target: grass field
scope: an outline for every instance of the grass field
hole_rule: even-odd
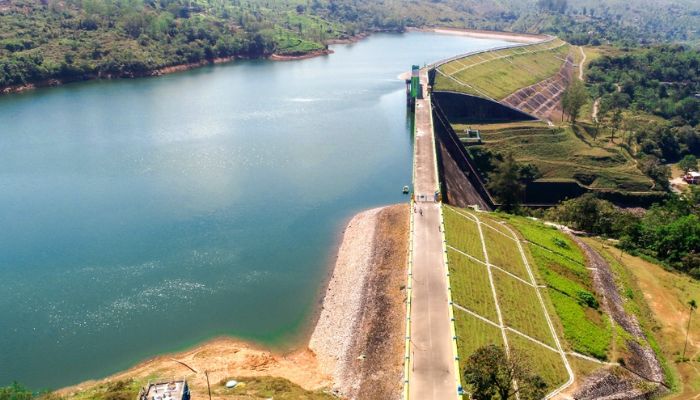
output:
[[[446,207],[446,233],[452,240],[465,234],[478,235],[475,224],[459,224],[457,217],[462,213],[478,217],[481,222],[500,231],[482,225],[482,230],[493,232],[490,241],[513,241],[501,233],[504,221],[526,241],[523,246],[538,282],[547,286],[540,289],[555,325],[561,324],[563,344],[567,350],[614,362],[626,355],[628,334],[618,327],[612,327],[608,316],[597,309],[599,300],[592,287],[592,281],[583,253],[567,235],[538,221],[527,218],[493,213],[488,214]],[[609,261],[624,300],[625,309],[636,316],[652,347],[660,358],[668,381],[675,391],[669,397],[675,399],[695,399],[700,388],[700,311],[695,312],[685,361],[681,359],[689,312],[687,304],[690,299],[700,300],[700,283],[685,276],[665,270],[659,266],[627,254],[598,239],[584,239]],[[493,281],[505,325],[555,348],[540,305],[535,297],[535,288],[492,268]],[[522,352],[531,361],[534,372],[543,377],[551,389],[566,381],[568,376],[560,354],[511,330],[505,329],[509,346]],[[483,344],[502,343],[501,330],[457,308],[455,314],[458,337],[458,351],[462,365],[470,353]],[[467,275],[485,269],[483,265],[451,250],[448,257],[451,268],[460,268],[461,272],[451,271],[455,303],[475,301],[456,296],[470,296],[486,300],[489,296],[486,277]],[[587,375],[603,366],[599,364],[573,356],[566,356],[576,374]],[[469,309],[478,314],[492,313],[491,308],[470,303]],[[487,251],[491,260],[490,249],[498,246],[487,245]]]
[[[490,228],[485,227],[482,229],[485,240],[490,263],[511,273],[522,279],[528,280],[528,275],[518,250],[516,242],[512,239]]]
[[[512,332],[508,332],[508,340],[511,347],[524,354],[526,358],[531,360],[531,368],[536,371],[547,383],[549,387],[555,387],[559,386],[567,381],[568,375],[563,362],[562,363],[561,355],[543,347],[523,337]]]
[[[554,309],[561,323],[565,339],[573,351],[604,360],[612,358],[609,354],[612,337],[612,332],[609,320],[595,305],[600,302],[593,290],[591,276],[586,267],[585,258],[582,252],[570,238],[555,228],[547,226],[540,222],[521,217],[500,215],[521,233],[528,242],[527,249],[532,260],[532,265],[536,266],[543,283],[547,286],[547,290]]]
[[[457,335],[458,353],[460,361],[460,370],[464,371],[469,356],[475,352],[478,348],[491,344],[499,346],[504,346],[500,329],[458,309],[455,312],[455,322]]]
[[[476,223],[470,219],[466,218],[450,207],[446,207],[444,213],[445,225],[449,225],[453,228],[445,232],[446,239],[452,246],[461,250],[482,261],[484,261],[482,244],[479,235]]]
[[[448,249],[448,253],[450,277],[450,282],[453,294],[453,300],[458,304],[498,324],[498,321],[495,306],[491,290],[486,266],[478,263],[461,254],[454,250]]]
[[[512,334],[509,330],[500,328],[493,293],[495,289],[505,325],[552,347],[555,343],[545,317],[545,311],[537,297],[536,288],[529,284],[530,280],[515,240],[510,232],[500,221],[485,214],[444,206],[445,230],[448,248],[447,252],[452,294],[455,305],[455,322],[458,341],[458,351],[462,370],[466,360],[477,348],[486,344],[502,344],[503,331]],[[558,353],[531,340],[524,339],[526,343],[519,343],[521,336],[514,334],[519,337],[513,339],[532,362],[534,372],[539,374],[548,382],[551,390],[566,381],[567,377],[564,363]],[[493,286],[488,274],[488,267],[461,253],[466,253],[475,258],[483,254],[478,226],[474,219],[479,218],[486,245],[489,261],[517,276],[517,278],[492,267]],[[494,323],[490,324],[461,309],[461,306]],[[560,372],[564,370],[564,380],[560,379]]]
[[[570,45],[558,39],[549,42],[476,54],[452,61],[439,67],[435,83],[435,90],[447,90],[479,95],[498,100],[502,99],[521,88],[528,86],[543,80],[555,74],[561,67],[570,50]]]
[[[470,150],[483,149],[502,154],[511,152],[519,163],[532,163],[538,167],[544,180],[574,180],[586,186],[602,189],[616,189],[632,191],[649,191],[654,183],[638,169],[634,160],[619,146],[610,146],[605,141],[594,141],[569,127],[537,127],[528,122],[526,125],[510,124],[506,127],[481,127],[482,144],[468,147]],[[462,126],[456,124],[455,131],[464,131]]]
[[[294,400],[330,400],[335,399],[338,397],[320,390],[316,391],[308,391],[284,378],[280,378],[267,376],[260,377],[236,377],[222,380],[219,384],[214,386],[213,394],[235,399],[265,399]],[[235,379],[241,383],[233,389],[226,389],[225,384],[229,379]]]
[[[548,326],[541,306],[536,295],[535,288],[506,275],[499,271],[494,271],[493,274],[500,305],[502,312],[505,324],[538,340],[550,346],[555,346],[554,340],[551,334]]]

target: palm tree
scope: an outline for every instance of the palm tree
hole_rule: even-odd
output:
[[[696,308],[697,310],[697,304],[695,300],[693,299],[688,302],[689,308],[689,319],[687,328],[686,337],[683,353],[681,359],[684,360],[687,346],[688,339],[692,313]]]

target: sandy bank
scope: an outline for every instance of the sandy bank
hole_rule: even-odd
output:
[[[56,391],[60,396],[67,396],[87,390],[98,385],[119,380],[182,377],[187,378],[194,398],[208,398],[205,371],[208,371],[210,382],[214,385],[230,377],[272,376],[285,378],[307,390],[333,388],[347,398],[367,399],[372,398],[390,399],[399,397],[401,386],[403,336],[405,315],[405,272],[408,243],[408,205],[396,205],[365,211],[355,216],[347,225],[316,327],[311,336],[309,345],[287,354],[280,354],[231,338],[219,338],[182,352],[155,357],[102,380],[90,381]],[[215,392],[212,399],[224,399]]]
[[[286,378],[308,390],[313,390],[330,386],[331,382],[328,376],[320,373],[314,354],[305,349],[286,355],[277,354],[231,338],[219,338],[205,343],[194,348],[183,352],[159,356],[141,363],[134,367],[101,380],[87,381],[77,385],[58,390],[59,395],[66,396],[89,389],[101,383],[130,379],[148,379],[154,377],[170,378],[175,377],[183,377],[187,379],[194,399],[208,399],[205,369],[208,373],[210,382],[215,386],[223,379],[238,376],[274,376]],[[184,363],[196,371],[194,372],[179,362]],[[223,397],[212,396],[213,399],[223,399]]]
[[[410,28],[408,30],[439,33],[438,34],[456,35],[476,38],[489,39],[497,39],[522,43],[534,43],[546,40],[549,36],[542,35],[522,33],[495,31],[479,30],[455,28]]]

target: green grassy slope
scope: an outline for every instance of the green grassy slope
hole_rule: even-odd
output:
[[[482,144],[469,147],[470,151],[485,150],[503,154],[511,152],[519,163],[531,163],[537,166],[542,175],[542,179],[555,181],[568,180],[575,180],[583,185],[598,189],[614,189],[632,191],[649,191],[654,186],[653,182],[639,170],[635,161],[623,148],[603,141],[591,141],[590,137],[577,134],[570,126],[548,128],[550,127],[520,126],[514,123],[504,127],[498,126],[482,126]],[[467,127],[463,125],[455,125],[455,130],[461,132]]]
[[[549,227],[540,222],[521,217],[502,215],[509,223],[516,228],[528,243],[526,247],[532,260],[532,265],[536,267],[547,290],[554,309],[562,325],[564,337],[573,351],[603,360],[607,360],[612,335],[609,319],[598,309],[599,301],[594,293],[590,274],[586,267],[586,262],[582,251],[564,234],[555,228]]]
[[[514,238],[508,229],[483,214],[446,206],[444,210],[445,228],[448,250],[448,262],[452,294],[455,307],[455,319],[460,367],[464,369],[464,361],[479,347],[488,344],[503,344],[501,331],[496,311],[493,291],[495,290],[505,325],[533,338],[520,340],[520,335],[507,331],[509,342],[530,359],[533,369],[545,379],[552,390],[568,378],[561,356],[535,341],[540,341],[549,346],[554,346],[554,340],[548,327],[543,310],[536,296],[535,287],[524,282],[530,282],[527,274],[520,279],[494,268],[492,270],[494,286],[492,290],[487,267],[483,262],[476,261],[465,254],[481,260],[483,255],[476,244],[482,243],[475,217],[481,220],[489,260],[495,264],[490,254],[501,254],[495,258],[503,265],[517,266],[524,269],[524,264],[510,261],[521,258]],[[478,314],[483,320],[471,314]]]
[[[543,80],[555,74],[560,68],[570,50],[570,46],[558,38],[550,42],[476,54],[452,61],[439,67],[436,75],[435,90],[448,90],[483,96],[498,100],[502,99],[521,88],[528,86]]]

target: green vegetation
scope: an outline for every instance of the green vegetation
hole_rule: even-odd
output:
[[[503,210],[508,211],[512,211],[516,209],[525,190],[521,168],[515,159],[512,153],[508,153],[500,160],[496,159],[494,165],[493,171],[489,174],[489,179],[487,187],[490,192],[500,203]]]
[[[451,207],[444,207],[444,213],[445,225],[449,225],[453,228],[445,232],[447,242],[459,249],[479,260],[484,261],[483,253],[483,249],[476,222],[460,213]]]
[[[568,374],[560,354],[559,354],[537,344],[519,335],[512,332],[508,332],[508,340],[512,348],[522,353],[524,358],[534,360],[537,364],[537,372],[544,380],[550,388],[555,388],[568,381]]]
[[[493,273],[494,280],[505,324],[550,346],[554,346],[555,344],[544,315],[543,311],[536,294],[535,288],[513,278],[496,269]]]
[[[148,379],[137,380],[131,379],[127,379],[99,384],[88,389],[79,391],[61,398],[61,400],[132,400],[136,398],[140,389],[148,383]]]
[[[15,381],[14,383],[8,386],[4,387],[0,387],[0,400],[31,400],[33,397],[33,393]]]
[[[222,380],[219,384],[212,392],[212,394],[233,396],[237,399],[251,399],[272,398],[282,400],[328,400],[337,399],[337,397],[323,391],[310,391],[306,390],[284,378],[265,376],[259,377],[235,377]],[[229,389],[225,388],[225,383],[231,379],[234,379],[240,383],[233,389]]]
[[[594,293],[590,274],[586,267],[584,255],[575,243],[559,230],[527,218],[501,215],[519,231],[528,242],[528,248],[532,261],[532,266],[536,266],[545,284],[554,309],[562,325],[564,337],[574,351],[604,360],[608,359],[608,353],[612,335],[611,328],[608,319],[599,309],[599,300]]]
[[[698,167],[698,162],[697,158],[693,155],[687,155],[678,163],[678,167],[685,173],[686,173],[690,171],[697,171]]]
[[[661,364],[666,380],[671,388],[675,388],[677,385],[675,375],[670,367],[662,350],[656,340],[655,333],[659,328],[634,275],[629,268],[625,268],[620,262],[620,257],[612,254],[609,247],[603,245],[597,241],[588,239],[587,243],[597,250],[606,260],[609,264],[615,277],[615,281],[624,301],[623,305],[627,313],[635,316],[651,348],[654,352]],[[627,342],[623,342],[615,349],[619,356],[624,358],[630,350],[627,347]],[[621,328],[620,331],[624,332]]]
[[[450,276],[450,282],[453,293],[453,301],[462,306],[482,316],[497,324],[498,320],[491,290],[486,266],[478,263],[474,261],[454,250],[448,249],[449,266]]]
[[[558,39],[549,42],[476,54],[453,61],[439,67],[436,75],[435,90],[444,90],[461,92],[499,100],[523,87],[531,85],[554,75],[561,67],[570,50],[570,46]]]
[[[580,114],[581,109],[588,99],[588,94],[585,90],[585,85],[578,80],[574,80],[564,91],[562,95],[561,102],[563,112],[569,116],[571,122],[575,123]]]
[[[664,269],[663,267],[626,253],[621,253],[616,249],[597,240],[588,242],[598,249],[609,253],[630,275],[631,280],[642,293],[650,308],[651,314],[649,319],[655,339],[666,360],[667,376],[673,378],[670,382],[672,387],[678,389],[679,394],[678,398],[691,398],[700,392],[700,375],[697,370],[700,359],[700,347],[697,342],[689,342],[686,355],[687,361],[683,360],[683,350],[685,346],[685,338],[690,300],[700,299],[700,282],[677,272]],[[700,336],[700,324],[696,323],[697,313],[694,313],[690,331],[691,338]],[[635,296],[639,301],[639,296]]]
[[[54,393],[50,392],[35,393],[19,384],[15,383],[6,387],[0,387],[0,400],[104,400],[132,400],[136,398],[141,388],[147,383],[146,379],[139,380],[131,379],[126,379],[103,383],[92,386],[87,389],[77,391],[68,395],[60,396]]]
[[[512,238],[504,236],[503,234],[486,227],[482,227],[483,232],[490,263],[522,279],[528,280],[528,275],[519,253],[516,242]]]
[[[700,90],[700,52],[684,46],[660,46],[639,50],[616,56],[604,56],[590,63],[587,78],[592,92],[601,98],[601,111],[619,108],[629,108],[657,115],[667,119],[679,118],[678,124],[697,125],[700,121],[700,99],[695,96]]]
[[[503,346],[502,336],[499,328],[489,324],[461,310],[457,309],[455,312],[455,325],[457,336],[457,342],[460,370],[464,371],[470,355],[474,353],[478,348],[489,345]]]
[[[650,191],[655,184],[640,171],[635,160],[631,158],[625,149],[605,143],[596,143],[585,133],[568,126],[556,127],[535,127],[512,124],[502,129],[496,126],[492,129],[487,127],[481,130],[482,144],[469,146],[468,150],[474,159],[482,175],[487,176],[494,170],[497,163],[511,153],[520,165],[532,165],[537,172],[534,178],[547,181],[575,181],[582,185],[595,189],[613,189],[629,191]],[[461,125],[456,125],[454,130],[460,130]]]
[[[642,215],[628,212],[617,208],[607,201],[598,199],[591,195],[585,195],[577,199],[569,200],[546,212],[547,218],[567,225],[574,229],[583,230],[595,234],[604,235],[620,239],[619,246],[628,251],[641,254],[659,260],[671,268],[687,273],[700,279],[700,256],[697,251],[700,247],[700,190],[694,188],[689,195],[682,197],[675,196],[662,204],[654,206]]]
[[[522,201],[528,179],[543,182],[575,182],[594,191],[609,190],[640,196],[650,192],[669,191],[670,169],[664,164],[678,161],[685,156],[700,156],[700,68],[700,51],[685,46],[666,45],[657,47],[625,49],[606,47],[584,50],[590,56],[585,73],[587,88],[578,80],[573,81],[563,94],[560,104],[572,123],[549,127],[532,122],[479,125],[482,143],[467,146],[491,193],[507,211],[515,211],[514,205]],[[554,75],[567,54],[579,63],[582,59],[578,49],[563,50],[569,46],[561,41],[477,54],[453,61],[440,67],[436,79],[435,89],[458,91],[502,101],[508,94]],[[531,165],[534,175],[523,177],[517,176],[517,170]],[[464,132],[469,126],[454,122],[455,132]],[[519,166],[509,161],[512,154]]]
[[[700,5],[690,0],[645,1],[631,4],[617,0],[594,2],[590,0],[549,1],[535,0],[443,0],[438,2],[425,0],[406,2],[339,0],[190,0],[78,0],[54,1],[4,0],[0,5],[0,87],[54,79],[66,81],[96,77],[141,76],[163,67],[212,60],[218,57],[264,57],[274,53],[296,55],[325,48],[326,41],[378,30],[401,31],[407,26],[440,26],[556,34],[576,44],[609,42],[620,43],[646,43],[673,40],[697,41],[700,37],[697,28],[700,23]],[[534,67],[532,78],[517,77],[520,84],[531,81],[541,68],[550,69],[552,58]],[[501,66],[508,67],[505,60],[499,60]]]
[[[478,218],[484,224],[481,228],[485,238],[490,262],[515,274],[529,283],[529,277],[522,262],[516,241],[506,227],[499,223],[500,221],[482,213],[476,214],[466,210],[445,206],[445,231],[448,248],[447,252],[452,295],[455,305],[455,323],[458,340],[458,350],[460,358],[460,369],[468,368],[467,358],[480,347],[491,344],[503,346],[501,329],[482,320],[459,308],[463,307],[474,313],[495,323],[498,321],[487,267],[460,253],[470,254],[471,248],[481,252],[481,241],[474,218]],[[554,340],[549,329],[542,306],[538,300],[535,287],[525,283],[495,268],[492,268],[493,281],[505,324],[550,346],[554,346]],[[556,354],[542,345],[534,344],[542,354],[535,348],[522,346],[537,363],[533,363],[532,371],[544,378],[549,390],[554,389],[556,383],[561,383],[552,371],[564,369],[562,360],[559,368],[551,365],[550,354]],[[540,357],[547,363],[540,365]]]
[[[516,351],[512,351],[508,355],[502,346],[488,345],[477,349],[469,358],[464,373],[465,380],[471,387],[470,398],[476,400],[489,400],[497,398],[505,400],[518,396],[521,400],[537,400],[543,398],[547,392],[547,385],[541,376],[531,372],[531,363],[537,359],[528,358]],[[512,382],[517,381],[517,389]]]
[[[233,396],[237,399],[250,399],[273,398],[283,400],[329,400],[336,399],[336,397],[321,390],[315,391],[308,391],[284,378],[262,376],[260,377],[240,377],[224,379],[217,385],[212,381],[212,395],[220,397],[224,396],[228,397]],[[132,400],[136,398],[141,388],[147,384],[148,379],[126,379],[97,384],[64,396],[60,396],[54,393],[35,394],[18,384],[0,388],[0,400]],[[232,389],[225,388],[225,383],[231,379],[238,380],[239,385]]]
[[[35,2],[23,0],[13,0],[0,14],[0,23],[4,28],[0,34],[0,87],[18,85],[50,79],[77,80],[90,77],[131,76],[145,75],[162,67],[212,60],[219,57],[264,57],[274,52],[293,54],[322,49],[322,39],[342,36],[338,25],[304,14],[298,15],[281,8],[271,9],[255,4],[244,5],[224,2],[175,0],[158,2],[107,0],[52,2]]]

